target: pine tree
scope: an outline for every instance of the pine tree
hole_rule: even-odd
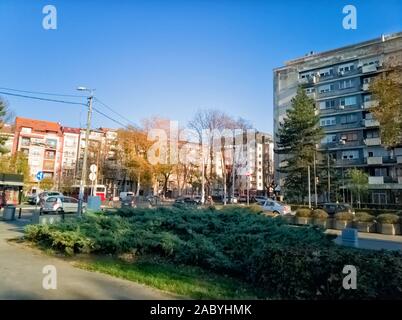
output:
[[[286,117],[280,126],[278,134],[277,153],[286,155],[286,159],[287,163],[279,170],[286,173],[285,182],[285,188],[288,196],[295,197],[300,201],[304,198],[307,193],[307,167],[313,165],[314,157],[316,150],[316,145],[323,136],[323,132],[319,125],[319,116],[315,114],[315,107],[314,100],[308,97],[304,90],[300,87],[297,92],[296,96],[291,100],[291,108],[287,110]]]

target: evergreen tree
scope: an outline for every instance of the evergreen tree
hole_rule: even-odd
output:
[[[291,108],[288,109],[283,123],[280,124],[278,135],[277,153],[286,155],[286,164],[279,170],[286,173],[285,182],[285,188],[287,196],[295,197],[300,201],[306,196],[307,192],[308,177],[307,173],[308,167],[313,165],[314,157],[316,150],[316,145],[323,136],[323,132],[319,125],[319,116],[315,114],[315,107],[314,100],[309,97],[300,86],[296,95],[291,102]]]

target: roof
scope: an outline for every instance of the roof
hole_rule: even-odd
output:
[[[52,122],[48,121],[31,119],[27,118],[16,117],[15,123],[16,125],[16,130],[19,131],[21,127],[26,127],[31,128],[35,131],[39,131],[44,132],[50,131],[54,132],[61,133],[61,127],[60,123]]]
[[[374,44],[378,44],[386,41],[402,37],[402,32],[398,32],[391,34],[387,35],[383,35],[380,37],[366,41],[353,44],[317,53],[308,54],[302,57],[296,58],[285,62],[285,66],[278,67],[273,70],[280,70],[293,65],[306,62],[320,58],[327,57],[339,52],[366,47]]]
[[[65,133],[71,133],[80,134],[80,130],[81,130],[80,128],[66,127],[62,127],[61,130]]]

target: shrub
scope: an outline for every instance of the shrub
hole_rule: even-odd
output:
[[[341,221],[348,221],[353,220],[354,216],[352,213],[348,212],[339,212],[335,214],[335,219]]]
[[[321,220],[326,220],[328,218],[328,214],[325,210],[319,209],[315,209],[312,214],[312,216],[314,219]]]
[[[377,221],[383,224],[394,224],[398,223],[399,218],[400,217],[394,214],[380,214],[382,215],[377,216]]]
[[[297,208],[296,215],[298,217],[310,217],[312,213],[311,209],[307,208],[299,208],[298,210]]]
[[[238,206],[214,211],[207,209],[162,207],[151,209],[133,209],[102,214],[86,214],[80,219],[63,222],[55,225],[32,225],[25,228],[27,239],[43,244],[68,254],[87,251],[98,253],[116,254],[131,252],[163,258],[179,266],[183,264],[201,267],[205,270],[238,278],[264,290],[270,298],[287,299],[373,299],[378,298],[402,299],[402,254],[398,252],[384,252],[341,247],[337,246],[328,235],[313,227],[301,228],[286,225],[279,219],[268,219],[260,214],[251,214],[250,207]],[[348,264],[355,265],[359,275],[359,284],[356,290],[344,290],[342,286],[343,275],[342,270]]]
[[[370,213],[364,212],[357,212],[355,216],[355,221],[360,222],[373,222],[375,218],[374,216],[369,214]]]

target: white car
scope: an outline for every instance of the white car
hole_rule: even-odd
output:
[[[269,211],[275,214],[283,215],[292,214],[291,208],[290,206],[274,200],[266,200],[262,205],[264,211]]]
[[[74,198],[70,197],[62,196],[50,196],[46,198],[46,199],[41,205],[40,209],[42,213],[46,213],[53,212],[60,214],[65,213],[76,213],[78,210],[78,200]],[[85,202],[84,204],[83,202],[83,212],[85,212],[86,206]]]

